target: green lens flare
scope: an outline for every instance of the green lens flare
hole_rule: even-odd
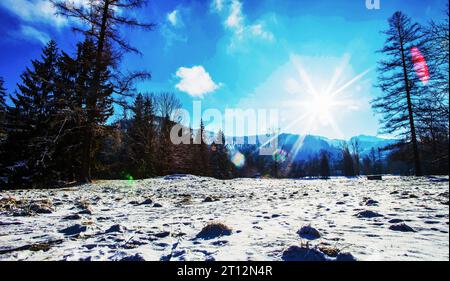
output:
[[[124,178],[131,186],[134,182],[134,178],[131,174],[127,173],[124,174]]]

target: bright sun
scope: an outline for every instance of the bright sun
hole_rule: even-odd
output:
[[[326,125],[332,122],[332,118],[334,115],[336,107],[338,103],[331,95],[327,94],[317,94],[312,96],[310,100],[304,102],[303,105],[308,113],[308,117],[314,120],[319,121],[322,125]]]
[[[310,107],[309,109],[311,114],[316,115],[328,115],[332,109],[334,102],[333,98],[328,95],[317,95],[312,98],[310,102]]]

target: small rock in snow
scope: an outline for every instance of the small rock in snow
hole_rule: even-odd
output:
[[[326,259],[325,255],[321,252],[315,249],[311,248],[295,246],[290,246],[288,249],[283,252],[282,256],[282,260],[285,261],[326,261]]]
[[[149,198],[140,203],[140,205],[149,205],[153,203],[153,200]]]
[[[74,214],[72,215],[68,215],[62,218],[64,220],[77,220],[83,218],[78,214]]]
[[[314,240],[320,238],[321,236],[320,232],[316,229],[310,226],[304,226],[296,233],[301,237],[310,240]]]
[[[210,196],[208,196],[202,201],[206,203],[212,202],[219,201],[218,199]]]
[[[80,211],[76,214],[92,215],[92,210],[90,208],[86,208],[86,209]]]
[[[404,232],[416,232],[413,228],[403,223],[402,224],[398,224],[392,225],[389,227],[390,230]]]
[[[384,216],[380,214],[373,211],[367,210],[365,211],[359,212],[359,213],[355,215],[359,218],[369,218],[382,217]]]
[[[47,206],[41,206],[40,204],[34,203],[29,206],[30,210],[36,213],[41,214],[49,214],[53,212],[53,209],[51,207]]]
[[[128,256],[121,259],[120,261],[145,261],[145,259],[140,254],[136,253],[136,254],[132,256]]]
[[[110,228],[105,231],[105,233],[109,233],[118,232],[120,233],[123,232],[123,227],[121,225],[117,224],[110,227]]]
[[[167,231],[165,231],[158,233],[154,234],[155,237],[159,238],[163,238],[168,237],[171,233]]]
[[[389,223],[394,224],[402,223],[404,221],[401,219],[392,219],[388,221]]]
[[[77,235],[81,233],[81,232],[85,232],[87,229],[87,227],[85,226],[79,225],[81,224],[77,224],[70,227],[60,230],[59,232],[64,234],[67,235]]]
[[[365,205],[368,206],[378,206],[379,202],[375,200],[371,199],[367,199],[369,200],[365,201]]]

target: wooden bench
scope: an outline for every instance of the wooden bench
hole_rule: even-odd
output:
[[[367,178],[369,180],[382,180],[382,176],[380,175],[368,175]]]

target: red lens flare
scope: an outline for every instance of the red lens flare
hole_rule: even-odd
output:
[[[424,85],[426,85],[429,81],[430,77],[429,75],[429,71],[426,60],[425,59],[420,51],[417,47],[412,47],[411,50],[411,54],[415,70],[417,75]]]

